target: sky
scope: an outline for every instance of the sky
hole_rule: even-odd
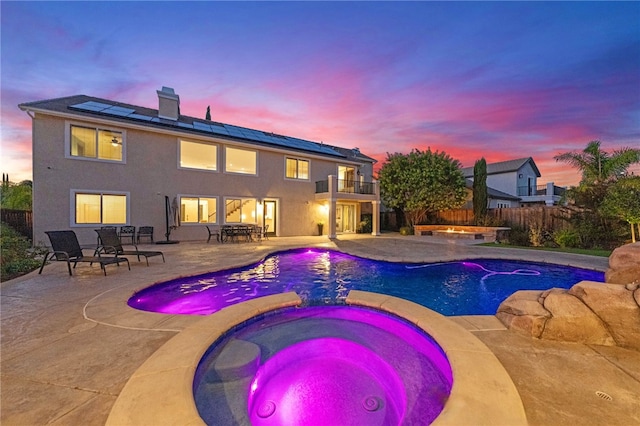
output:
[[[531,156],[542,174],[537,184],[576,185],[580,179],[579,171],[552,158],[563,152],[582,151],[590,140],[601,140],[604,151],[611,152],[624,147],[640,147],[640,2],[153,2],[22,2],[0,1],[0,59],[1,169],[15,182],[31,178],[31,117],[17,108],[19,103],[82,94],[157,109],[157,91],[163,86],[173,87],[180,98],[182,114],[202,118],[210,105],[212,120],[349,148],[356,147],[382,164],[388,153],[408,153],[413,149],[444,151],[467,168],[483,156],[489,163]],[[640,164],[629,169],[640,175]]]

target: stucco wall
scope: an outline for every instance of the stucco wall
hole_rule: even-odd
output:
[[[308,235],[317,234],[317,221],[326,221],[326,211],[321,208],[322,203],[314,200],[316,181],[326,180],[328,175],[336,175],[338,164],[355,164],[347,160],[332,161],[304,153],[289,153],[291,156],[310,160],[310,181],[295,181],[284,179],[285,153],[266,150],[250,144],[240,145],[213,138],[181,137],[190,140],[218,143],[218,172],[178,169],[178,134],[163,134],[111,123],[100,127],[125,132],[126,164],[65,158],[65,128],[70,122],[94,126],[98,121],[69,120],[36,113],[33,126],[33,170],[34,240],[48,243],[44,230],[74,229],[82,245],[96,244],[95,225],[81,226],[72,224],[71,189],[81,190],[118,191],[129,193],[129,224],[136,226],[154,225],[156,241],[164,239],[165,227],[165,209],[164,196],[188,195],[218,197],[218,225],[224,220],[224,196],[277,200],[277,230],[279,236]],[[224,173],[224,144],[244,147],[258,150],[258,176],[252,176]],[[204,224],[185,224],[171,234],[171,239],[186,240],[206,239],[207,234]],[[372,166],[361,167],[366,181],[371,181]]]

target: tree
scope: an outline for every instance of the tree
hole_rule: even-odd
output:
[[[487,174],[487,167],[485,158],[482,158],[475,162],[474,169],[473,192],[473,205],[474,217],[477,225],[485,225],[486,220],[488,205]]]
[[[632,242],[636,243],[636,237],[634,228],[634,224],[637,225],[640,233],[640,176],[628,176],[619,179],[609,187],[601,206],[603,213],[609,215],[617,217],[629,223],[631,228]]]
[[[379,173],[379,179],[382,199],[389,208],[400,208],[404,210],[411,226],[420,223],[430,213],[460,207],[465,202],[465,180],[460,168],[460,163],[444,152],[432,152],[429,148],[426,152],[415,149],[406,155],[398,153],[391,154],[387,153],[387,158]]]
[[[32,182],[28,180],[23,181],[18,184],[14,184],[8,180],[8,176],[3,176],[2,186],[0,188],[0,204],[3,209],[24,210],[32,210]]]
[[[206,115],[205,114],[205,119],[210,121],[211,119],[210,106],[207,106]]]
[[[588,143],[586,148],[581,152],[569,152],[557,155],[553,158],[557,161],[564,162],[580,170],[582,174],[581,184],[599,184],[614,179],[619,176],[624,174],[630,165],[640,162],[640,149],[636,149],[627,147],[608,153],[602,150],[600,141],[595,140]]]

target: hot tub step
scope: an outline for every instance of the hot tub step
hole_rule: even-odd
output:
[[[252,376],[256,373],[260,362],[261,352],[260,347],[254,343],[242,340],[231,340],[225,347],[217,358],[213,366],[210,376],[205,379],[209,382],[228,381],[233,381]]]

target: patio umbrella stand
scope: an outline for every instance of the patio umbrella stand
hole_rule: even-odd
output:
[[[178,241],[170,240],[171,229],[170,222],[170,217],[172,208],[169,202],[169,197],[165,195],[165,211],[166,227],[166,231],[165,235],[166,239],[165,241],[159,241],[155,244],[176,244],[180,242]],[[174,211],[174,223],[177,213],[177,211]]]

